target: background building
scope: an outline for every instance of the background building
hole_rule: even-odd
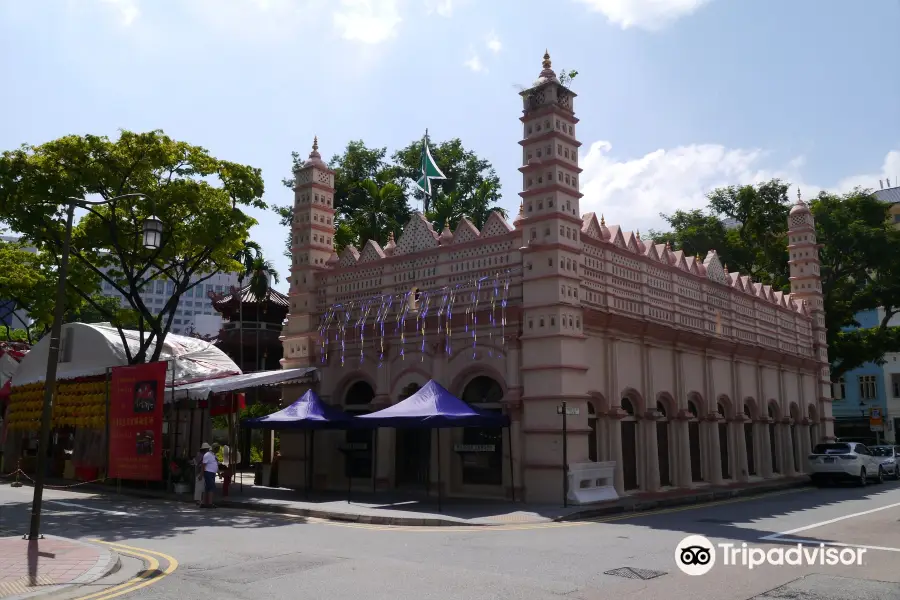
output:
[[[196,333],[204,335],[215,335],[221,327],[221,316],[213,309],[211,296],[230,293],[231,289],[238,287],[238,275],[234,273],[219,273],[186,291],[181,297],[176,309],[171,332],[176,334],[189,335]],[[141,295],[145,304],[157,314],[163,309],[174,292],[174,282],[164,280],[153,282]],[[124,297],[113,288],[109,283],[104,281],[101,288],[102,295],[119,299],[127,307]],[[205,277],[199,274],[192,277],[192,282]]]
[[[13,301],[0,297],[0,325],[8,326],[14,329],[18,329],[23,328],[25,324],[30,324],[31,319],[27,311],[21,309],[15,310],[15,304]],[[0,235],[0,241],[10,243],[18,242],[20,238],[16,236]],[[24,250],[31,253],[36,253],[35,247],[25,247]]]

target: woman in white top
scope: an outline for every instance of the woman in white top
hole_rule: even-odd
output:
[[[208,444],[204,443],[202,447],[205,446],[206,451],[202,458],[203,476],[205,485],[204,492],[204,501],[200,506],[204,508],[212,508],[216,507],[212,503],[213,492],[215,491],[215,480],[219,469],[218,462],[215,453],[215,446],[211,448]]]

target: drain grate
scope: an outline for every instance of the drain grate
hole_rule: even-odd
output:
[[[630,567],[623,567],[614,569],[604,572],[604,574],[616,576],[631,579],[644,580],[648,580],[668,574],[666,572]]]

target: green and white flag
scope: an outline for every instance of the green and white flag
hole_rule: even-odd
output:
[[[420,164],[420,174],[419,178],[416,182],[416,186],[426,195],[426,207],[427,205],[427,197],[432,196],[432,189],[431,180],[442,180],[447,179],[438,166],[431,154],[428,144],[428,135],[427,129],[423,141],[423,146]]]

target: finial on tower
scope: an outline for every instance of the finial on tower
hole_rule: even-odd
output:
[[[600,223],[601,226],[606,226],[605,219],[605,217],[602,213]]]
[[[313,151],[318,151],[318,145],[317,136],[314,136],[314,140],[313,145],[312,147]]]
[[[671,250],[670,241],[667,240],[665,244],[665,248],[668,252],[669,251]]]
[[[636,233],[636,238],[640,240],[641,239],[641,235],[639,230],[637,230]]]
[[[545,49],[545,53],[543,57],[542,68],[545,69],[550,69],[551,67],[551,61],[549,53],[547,49]]]

